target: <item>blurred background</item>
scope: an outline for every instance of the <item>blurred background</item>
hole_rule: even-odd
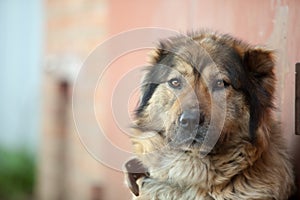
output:
[[[99,44],[118,33],[141,27],[158,27],[170,29],[184,33],[189,30],[196,30],[200,28],[208,28],[222,32],[229,33],[253,44],[264,44],[276,50],[278,63],[276,70],[278,77],[276,100],[277,109],[275,115],[282,122],[284,134],[290,149],[291,155],[295,156],[295,161],[299,161],[299,136],[295,136],[295,64],[300,61],[300,0],[257,0],[249,1],[229,0],[225,1],[213,0],[155,0],[149,1],[129,0],[0,0],[0,95],[0,200],[103,200],[130,199],[131,194],[124,184],[122,172],[111,168],[96,160],[86,149],[77,134],[72,113],[72,94],[74,81],[82,63]],[[102,121],[107,131],[107,136],[113,144],[124,150],[130,150],[129,137],[118,128],[111,113],[110,100],[103,97],[116,86],[116,81],[135,66],[146,64],[147,51],[140,50],[116,61],[104,80],[102,90],[99,90],[97,118]],[[79,108],[82,112],[81,124],[89,132],[98,132],[90,127],[92,122],[85,115],[85,110],[90,106],[85,99],[85,89],[96,87],[87,81],[79,90],[75,98],[81,99]],[[106,150],[102,141],[93,141],[99,152],[104,152],[109,157],[119,157]],[[295,162],[296,171],[299,172],[299,164]]]

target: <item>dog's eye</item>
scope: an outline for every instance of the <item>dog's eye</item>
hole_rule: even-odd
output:
[[[180,88],[181,86],[181,82],[178,78],[174,78],[170,80],[169,79],[168,83],[170,87],[175,88]]]
[[[227,81],[221,80],[217,80],[215,84],[215,86],[217,89],[221,89],[225,88],[229,86],[229,83],[225,82]]]
[[[224,81],[222,80],[217,80],[216,85],[218,88],[223,88],[224,86]]]

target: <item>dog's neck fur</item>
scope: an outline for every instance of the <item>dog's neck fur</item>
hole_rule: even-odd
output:
[[[169,146],[164,144],[163,140],[159,134],[152,136],[151,139],[143,140],[143,144],[138,141],[134,142],[135,150],[138,154],[143,164],[148,168],[151,178],[156,179],[161,182],[167,182],[172,185],[183,187],[189,187],[195,185],[200,186],[204,189],[208,190],[212,187],[222,184],[225,184],[242,171],[252,166],[261,155],[263,152],[258,150],[255,145],[262,145],[260,144],[253,144],[249,141],[242,142],[242,143],[237,140],[236,144],[230,147],[225,147],[221,145],[222,148],[215,147],[212,152],[205,156],[202,156],[199,151],[185,151],[175,150]],[[259,134],[262,131],[267,131],[267,129],[264,130],[260,129],[258,131],[258,135],[266,135],[264,134]],[[144,149],[145,146],[149,147],[153,147],[156,149]],[[151,143],[151,145],[143,145],[145,141]],[[143,136],[148,135],[144,131]],[[154,134],[150,132],[149,134]],[[258,139],[260,141],[259,136]]]
[[[241,144],[236,148],[241,149],[237,152],[235,148],[226,152],[215,154],[210,154],[204,157],[202,157],[198,152],[181,152],[176,154],[175,152],[166,150],[160,154],[150,155],[151,159],[147,158],[148,162],[154,159],[160,162],[155,161],[155,166],[149,163],[149,172],[153,178],[163,182],[168,182],[171,184],[188,187],[194,185],[200,186],[204,189],[209,189],[214,185],[224,184],[229,181],[243,170],[253,165],[255,161],[255,157],[258,157],[256,150],[257,149],[252,147],[252,144]],[[184,169],[179,172],[178,169]]]
[[[257,131],[257,140],[254,144],[249,140],[242,140],[231,141],[231,146],[225,146],[226,142],[218,147],[218,143],[211,153],[204,157],[195,151],[187,152],[172,149],[172,148],[164,143],[161,135],[150,132],[134,132],[139,135],[143,135],[144,139],[132,137],[132,139],[136,153],[143,164],[148,170],[151,176],[146,178],[152,181],[153,185],[148,185],[147,192],[158,192],[160,187],[164,187],[169,186],[173,190],[179,192],[190,191],[198,191],[204,195],[209,195],[215,199],[219,199],[218,195],[222,196],[225,190],[228,192],[228,198],[239,199],[250,199],[250,197],[254,199],[265,195],[270,196],[276,196],[280,199],[286,199],[293,189],[291,167],[288,154],[283,143],[275,142],[283,139],[280,133],[280,129],[274,120],[271,127],[261,126]],[[252,185],[247,184],[249,179],[253,185],[273,185],[270,191],[263,188],[252,188]],[[268,177],[278,176],[278,174],[286,185],[282,186],[280,182],[274,182]],[[275,169],[268,169],[271,165]],[[261,174],[260,170],[263,170],[263,174]],[[280,169],[280,175],[277,170]],[[257,177],[258,175],[263,177]]]

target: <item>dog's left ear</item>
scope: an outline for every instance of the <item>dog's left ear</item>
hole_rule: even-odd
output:
[[[249,130],[252,141],[255,141],[256,137],[256,132],[258,128],[269,120],[271,111],[274,106],[273,102],[273,98],[275,87],[275,76],[274,71],[275,61],[273,51],[262,48],[253,48],[245,52],[243,60],[243,63],[246,68],[247,77],[249,78],[245,86],[247,92],[249,96],[250,115]]]

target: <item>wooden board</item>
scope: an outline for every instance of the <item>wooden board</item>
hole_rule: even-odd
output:
[[[296,135],[300,135],[300,63],[296,63],[296,72],[295,87],[296,91],[295,96],[296,100],[295,98],[295,129]]]

